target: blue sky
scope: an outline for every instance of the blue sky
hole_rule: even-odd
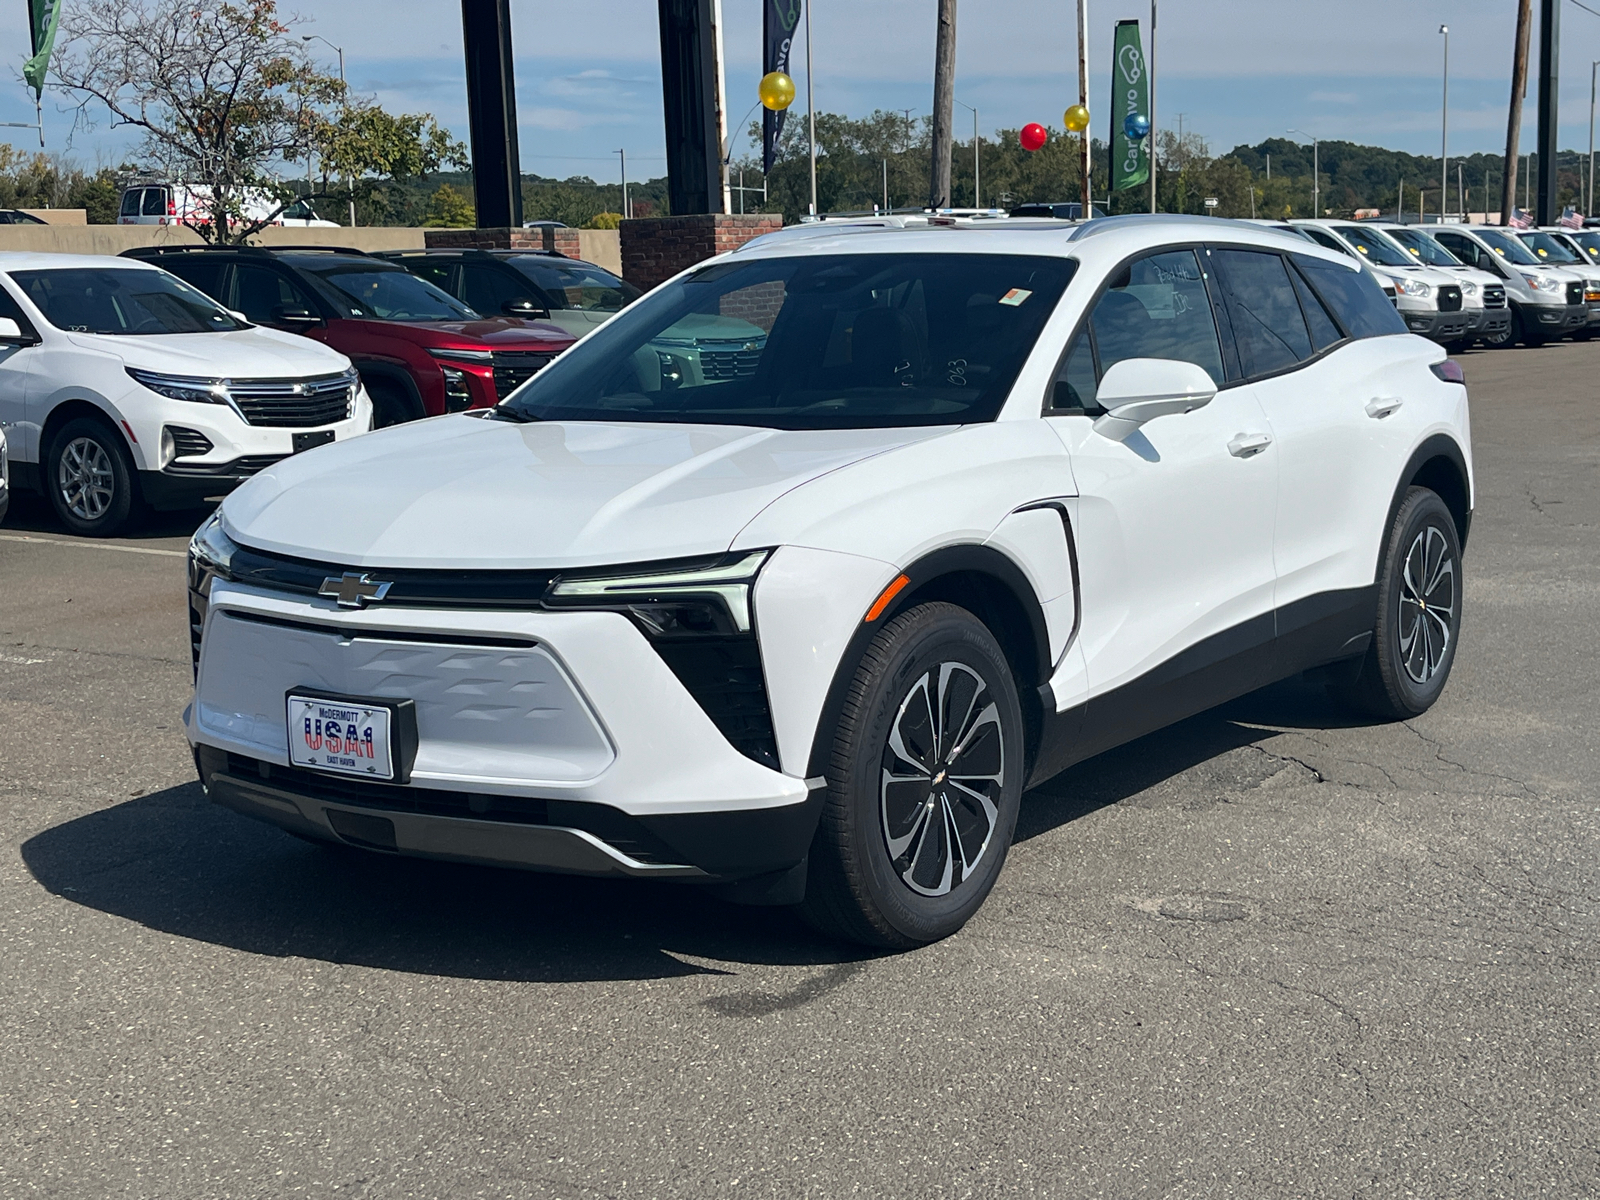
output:
[[[1158,124],[1171,128],[1178,113],[1218,151],[1301,127],[1327,139],[1348,139],[1430,154],[1439,146],[1441,22],[1451,25],[1451,154],[1503,150],[1514,5],[1510,0],[1345,0],[1337,5],[1309,0],[1164,0],[1159,17]],[[631,178],[664,171],[656,8],[651,0],[512,0],[523,168],[544,175],[616,179],[616,147],[627,148]],[[344,47],[351,84],[397,111],[431,111],[462,137],[466,126],[459,7],[450,0],[323,0],[302,27]],[[956,96],[979,108],[984,133],[1034,120],[1060,125],[1062,108],[1076,99],[1074,5],[1068,0],[960,0]],[[818,109],[863,115],[875,108],[929,110],[935,0],[815,0],[813,36]],[[1590,62],[1600,56],[1600,19],[1568,2],[1563,13],[1562,147],[1587,145]],[[758,0],[724,0],[729,106],[736,115],[753,102],[760,67]],[[74,128],[65,100],[46,92],[47,146],[88,164],[118,160],[131,146],[126,130]],[[0,9],[0,41],[11,61],[0,81],[0,120],[32,120],[32,104],[18,73],[27,48],[24,4],[15,0]],[[1092,107],[1101,126],[1112,27],[1119,18],[1149,19],[1148,2],[1090,0]],[[1530,146],[1537,95],[1530,86],[1523,145]],[[957,130],[968,137],[972,114],[958,107]],[[29,131],[3,130],[15,146],[28,145]],[[798,53],[796,67],[803,111],[805,81]]]

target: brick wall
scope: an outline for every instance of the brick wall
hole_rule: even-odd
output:
[[[694,264],[734,249],[754,238],[781,228],[783,218],[777,214],[709,214],[668,217],[639,218],[622,222],[620,229],[623,277],[636,286],[648,290]]]
[[[501,227],[481,229],[429,229],[425,231],[426,248],[459,249],[545,250],[555,251],[572,258],[580,258],[580,231],[574,228],[535,227],[531,229]]]

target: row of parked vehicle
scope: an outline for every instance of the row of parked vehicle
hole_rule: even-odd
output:
[[[1477,225],[1409,225],[1371,221],[1301,220],[1268,223],[1361,261],[1394,300],[1410,331],[1442,343],[1454,353],[1479,343],[1489,347],[1536,346],[1564,337],[1590,338],[1600,326],[1600,231],[1557,227],[1521,230]]]
[[[599,266],[546,252],[462,250],[371,255],[346,249],[182,246],[132,250],[120,257],[0,253],[0,420],[16,485],[44,492],[67,528],[92,537],[114,535],[142,508],[177,509],[204,503],[290,454],[405,420],[495,405],[582,335],[635,299],[638,290]]]

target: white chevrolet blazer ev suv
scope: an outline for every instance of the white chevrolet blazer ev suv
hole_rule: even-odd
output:
[[[10,439],[15,483],[46,495],[61,522],[78,535],[109,536],[120,531],[141,508],[181,509],[224,494],[257,471],[293,453],[365,433],[372,425],[371,403],[347,357],[309,338],[255,326],[163,269],[117,257],[0,251],[0,424]]]
[[[212,800],[305,837],[391,852],[555,871],[696,880],[744,903],[797,904],[822,929],[873,945],[908,948],[952,933],[980,906],[1002,868],[1025,789],[1100,751],[1309,668],[1352,704],[1388,720],[1427,710],[1449,677],[1461,621],[1461,554],[1474,506],[1467,396],[1459,366],[1409,332],[1376,283],[1349,258],[1264,227],[1197,217],[1123,217],[1072,225],[1020,220],[902,229],[833,224],[752,243],[681,274],[620,312],[492,410],[430,419],[280,462],[243,484],[196,534],[189,555],[195,686],[185,725]],[[738,353],[685,360],[678,328],[732,316],[765,332]]]

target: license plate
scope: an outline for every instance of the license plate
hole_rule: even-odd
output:
[[[395,772],[391,738],[392,714],[390,707],[360,702],[290,694],[287,698],[288,743],[291,765],[381,780],[393,780]]]

